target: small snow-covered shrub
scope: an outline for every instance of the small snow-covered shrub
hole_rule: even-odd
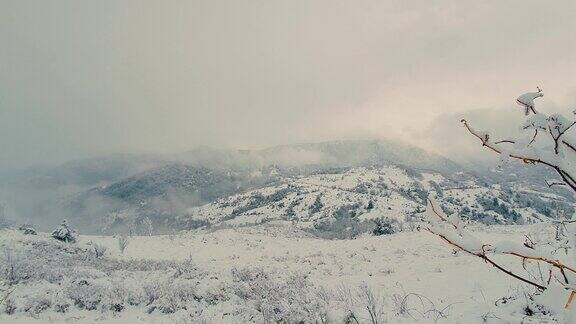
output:
[[[85,279],[70,281],[66,283],[65,287],[67,295],[73,302],[76,307],[87,310],[95,310],[119,312],[125,308],[126,299],[131,295],[129,291],[126,287],[123,282],[113,277],[105,277],[97,279]]]
[[[96,309],[105,296],[107,287],[101,281],[93,280],[80,280],[74,281],[68,283],[66,289],[68,297],[74,302],[74,305],[81,309],[92,310]]]
[[[173,279],[169,278],[161,282],[160,285],[156,285],[153,287],[159,290],[154,297],[154,301],[150,305],[149,312],[157,310],[164,314],[177,312],[177,310],[186,308],[187,303],[200,299],[195,293],[197,284],[196,280],[182,279]],[[150,288],[144,289],[150,294]]]
[[[65,294],[61,285],[42,282],[35,282],[35,284],[30,286],[28,285],[19,286],[17,290],[15,289],[10,297],[11,307],[11,313],[26,313],[34,317],[41,313],[47,311],[62,312],[67,312],[71,304],[70,301]]]
[[[37,234],[36,230],[30,225],[24,224],[18,227],[20,228],[17,228],[21,231],[26,235],[37,235]]]
[[[245,300],[253,301],[255,307],[262,315],[264,322],[289,323],[311,323],[315,322],[324,314],[323,309],[323,299],[319,297],[318,290],[304,276],[297,274],[293,274],[285,278],[279,278],[268,273],[260,269],[233,269],[232,274],[236,296],[237,295]]]
[[[52,237],[58,240],[68,243],[75,243],[77,239],[77,234],[75,230],[69,228],[68,224],[66,219],[64,219],[58,228],[53,231],[51,235],[52,235]]]
[[[100,258],[104,256],[104,255],[108,249],[107,247],[100,244],[94,242],[90,242],[89,245],[90,245],[89,250],[96,258]]]
[[[310,231],[316,236],[326,239],[352,239],[366,233],[370,233],[374,227],[374,223],[369,220],[358,220],[357,217],[351,217],[346,216],[330,220],[326,220],[315,223],[313,229]]]
[[[10,285],[16,284],[33,276],[34,269],[34,265],[30,264],[25,256],[21,252],[14,249],[10,247],[5,247],[2,256],[0,260],[0,279],[1,279]]]
[[[386,217],[381,217],[371,220],[373,221],[375,226],[373,230],[372,229],[372,234],[376,236],[393,234],[394,233],[398,232],[400,229],[400,225],[398,221],[397,220]]]
[[[192,279],[193,278],[198,277],[199,273],[198,267],[196,265],[193,261],[192,257],[191,255],[181,262],[176,263],[173,265],[176,272],[174,276],[177,277],[188,279]]]
[[[42,312],[51,308],[53,304],[52,295],[56,295],[55,289],[59,289],[51,284],[47,284],[39,287],[33,291],[30,292],[26,297],[21,308],[22,311],[36,315]]]

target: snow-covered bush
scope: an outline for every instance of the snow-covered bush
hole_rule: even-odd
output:
[[[455,212],[448,217],[432,195],[428,198],[427,216],[428,224],[423,228],[440,237],[454,248],[480,258],[504,273],[533,287],[534,291],[530,296],[530,301],[535,305],[532,309],[554,314],[558,320],[565,322],[576,320],[576,307],[573,302],[576,297],[576,213],[569,219],[560,219],[555,226],[561,226],[565,229],[559,240],[536,243],[528,237],[524,243],[508,242],[484,242],[466,230],[464,222]],[[526,116],[530,115],[522,125],[522,129],[527,132],[524,137],[517,139],[494,140],[490,133],[474,129],[465,119],[461,121],[470,133],[481,141],[483,146],[500,155],[501,163],[506,163],[510,160],[516,160],[529,164],[538,164],[553,169],[562,180],[546,181],[549,186],[557,185],[566,187],[576,194],[576,143],[569,132],[576,123],[559,114],[545,115],[536,110],[534,100],[544,96],[540,87],[537,92],[523,94],[516,100],[523,108]],[[492,255],[503,255],[518,259],[527,273],[521,274],[515,273],[498,262]],[[537,274],[530,271],[529,266],[532,262],[538,270]]]
[[[1,268],[0,279],[10,285],[14,285],[18,283],[31,277],[32,273],[34,269],[32,265],[27,262],[27,258],[21,253],[12,247],[5,247],[0,260],[0,270]]]
[[[54,284],[47,284],[38,287],[38,288],[27,292],[26,298],[18,299],[21,303],[18,307],[21,311],[35,315],[37,315],[47,310],[52,309],[58,311],[65,312],[70,305],[68,301],[62,298],[61,287]]]
[[[319,290],[305,276],[298,274],[285,275],[278,272],[269,273],[261,269],[236,269],[232,271],[212,272],[200,270],[191,257],[181,261],[128,260],[112,258],[106,254],[94,258],[94,242],[85,248],[55,240],[41,233],[36,236],[26,236],[18,231],[13,231],[14,240],[0,240],[0,249],[9,252],[0,257],[0,301],[3,291],[14,291],[0,308],[4,313],[36,317],[43,313],[52,312],[66,313],[75,310],[81,310],[111,315],[131,307],[138,307],[143,313],[147,312],[154,316],[168,316],[172,319],[184,316],[188,322],[221,322],[224,313],[228,322],[314,322],[325,316],[327,311],[326,299],[319,295]],[[2,282],[10,282],[10,286],[2,287]],[[7,241],[11,244],[9,249],[5,245]]]
[[[373,230],[372,229],[372,234],[376,236],[393,234],[394,233],[398,232],[400,229],[400,225],[398,221],[397,220],[386,217],[381,217],[371,220],[373,221],[375,226]]]
[[[377,226],[374,221],[365,219],[363,220],[359,218],[358,211],[362,207],[358,203],[341,206],[333,212],[334,219],[323,219],[315,222],[313,228],[309,230],[315,235],[325,239],[352,239],[366,233],[372,233],[373,229]]]
[[[103,278],[71,281],[66,286],[67,295],[74,303],[74,305],[81,309],[94,310],[99,308],[103,311],[121,311],[124,307],[124,299],[126,296],[126,290],[121,282],[113,280],[104,276]]]
[[[233,269],[232,273],[233,279],[235,294],[243,299],[253,302],[256,309],[260,312],[264,322],[289,323],[315,323],[324,313],[324,300],[318,295],[319,291],[315,289],[311,282],[301,275],[297,274],[293,274],[284,279],[277,278],[266,272],[261,269]]]
[[[52,235],[52,237],[58,240],[68,243],[75,243],[77,239],[77,232],[74,230],[69,228],[69,226],[66,219],[64,219],[58,228],[53,231],[51,235]]]
[[[186,309],[188,303],[193,302],[201,298],[196,295],[196,288],[199,283],[195,280],[179,278],[166,278],[161,281],[144,285],[144,290],[150,302],[149,305],[148,312],[158,311],[164,314],[173,313],[181,309]]]
[[[20,226],[19,229],[20,230],[26,235],[37,235],[37,234],[36,230],[32,227],[28,225],[27,225]]]
[[[89,251],[92,253],[93,253],[94,257],[99,258],[103,257],[108,249],[107,247],[101,244],[99,244],[95,242],[88,242],[89,246],[90,246],[88,250]]]

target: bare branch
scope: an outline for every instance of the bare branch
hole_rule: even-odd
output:
[[[526,163],[541,164],[545,165],[554,169],[574,192],[576,192],[576,181],[573,177],[556,165],[538,158],[529,157],[520,155],[515,153],[511,153],[510,157],[515,159],[520,160]],[[496,144],[490,143],[488,136],[482,136],[469,126],[468,122],[464,118],[461,121],[470,133],[482,141],[482,145],[488,148],[496,153],[501,154],[503,150],[496,146]],[[572,146],[568,142],[563,141],[563,143],[570,147],[576,153],[576,147]]]
[[[569,147],[572,151],[576,152],[576,147],[565,140],[562,140],[562,143]]]
[[[567,309],[568,309],[576,296],[576,291],[572,291],[567,302],[566,303],[564,308]]]
[[[515,144],[516,142],[512,140],[501,140],[494,143],[495,144],[508,143]]]
[[[563,182],[557,182],[553,180],[549,182],[548,180],[545,180],[546,185],[551,188],[553,186],[566,186],[567,184]]]
[[[458,249],[480,258],[489,263],[493,266],[505,273],[515,278],[531,285],[543,291],[547,288],[543,286],[513,273],[513,272],[504,268],[493,261],[484,254],[482,253],[475,253],[466,249],[463,247],[451,241],[443,235],[435,232],[428,228],[427,230],[431,233],[438,236],[451,245]]]
[[[483,145],[496,153],[501,154],[503,150],[488,141],[488,139],[484,139],[483,137],[476,133],[476,131],[470,127],[468,123],[465,119],[461,119],[461,121],[470,133],[482,141]],[[520,160],[526,163],[538,163],[550,166],[551,167],[555,167],[555,166],[547,162],[540,159],[524,156],[516,154],[510,154],[510,157],[516,159]]]
[[[534,143],[535,140],[538,134],[538,129],[535,129],[535,132],[531,140],[528,144],[528,146]]]
[[[446,235],[437,232],[432,228],[428,226],[427,230],[433,234],[437,235],[449,244],[463,251],[481,258],[495,267],[509,275],[524,282],[532,285],[542,290],[546,289],[545,287],[528,279],[515,274],[499,265],[487,257],[486,253],[490,251],[490,245],[484,244],[482,247],[481,252],[476,252],[468,249],[456,242],[450,239]],[[527,260],[531,260],[545,262],[558,269],[563,276],[565,284],[569,284],[565,271],[566,270],[576,274],[576,269],[568,266],[562,263],[558,260],[552,260],[543,256],[526,255],[516,251],[499,251],[499,253],[519,257],[524,261]],[[429,198],[428,199],[429,205],[433,214],[439,218],[443,222],[449,223],[456,228],[456,226],[450,222],[440,213],[437,210],[436,204]],[[565,287],[573,291],[573,288]]]

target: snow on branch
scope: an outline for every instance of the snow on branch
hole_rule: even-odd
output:
[[[429,196],[427,203],[425,230],[439,237],[456,249],[478,257],[508,275],[532,286],[541,292],[552,292],[560,288],[570,293],[563,308],[568,309],[576,298],[576,240],[576,214],[569,220],[552,222],[556,227],[556,242],[548,242],[542,247],[538,246],[528,239],[524,244],[508,241],[486,243],[475,237],[465,229],[464,223],[456,213],[450,216],[446,215],[433,197]],[[525,93],[517,98],[517,103],[523,107],[525,116],[532,115],[523,122],[521,129],[527,131],[525,138],[516,139],[494,140],[489,132],[476,130],[464,119],[460,120],[468,132],[481,141],[482,146],[500,155],[501,163],[513,158],[529,164],[540,164],[553,169],[560,176],[561,181],[545,181],[548,186],[566,185],[576,194],[576,146],[567,140],[565,135],[572,129],[576,122],[558,114],[547,115],[537,112],[535,105],[535,100],[544,96],[542,90],[537,86],[537,92]],[[515,273],[492,260],[492,255],[503,255],[521,259],[523,268],[530,277]],[[532,275],[525,265],[530,261],[537,263],[541,278]],[[541,265],[548,267],[548,279],[541,273]],[[567,253],[564,261],[555,252],[563,250]],[[544,146],[537,140],[545,140]]]
[[[530,114],[530,112],[537,114],[535,107],[535,105],[534,100],[540,97],[543,97],[544,95],[539,87],[537,87],[538,92],[531,92],[523,94],[517,98],[516,102],[524,108],[524,113],[526,116]]]
[[[465,119],[461,120],[466,129],[474,136],[480,140],[483,146],[502,156],[501,159],[506,160],[510,158],[533,164],[542,164],[555,170],[562,180],[570,189],[576,193],[576,166],[570,158],[570,154],[576,154],[576,146],[566,139],[565,135],[576,123],[576,121],[572,121],[558,113],[548,116],[544,114],[537,112],[534,100],[543,96],[542,91],[539,87],[537,92],[527,93],[520,96],[516,101],[525,108],[525,115],[533,114],[524,121],[521,128],[530,132],[527,138],[518,140],[493,140],[488,132],[475,130]],[[546,136],[554,145],[549,149],[535,145],[539,136]]]
[[[489,245],[484,244],[478,239],[469,233],[461,226],[455,225],[443,212],[434,198],[428,196],[427,203],[427,208],[426,213],[428,225],[425,229],[431,233],[437,235],[449,244],[458,249],[467,253],[478,257],[489,263],[498,269],[515,278],[531,285],[541,290],[545,290],[546,287],[530,280],[522,277],[503,267],[490,259],[487,255]]]
[[[510,241],[504,241],[490,244],[483,242],[467,231],[464,227],[464,223],[456,213],[451,216],[446,215],[433,197],[428,197],[427,202],[426,216],[427,224],[425,228],[428,232],[438,236],[450,245],[457,249],[480,258],[506,274],[512,277],[535,287],[542,292],[547,289],[551,279],[555,278],[557,283],[570,292],[566,307],[569,307],[576,293],[576,270],[574,266],[567,265],[554,257],[551,253],[541,250],[537,247],[515,243]],[[490,256],[499,254],[502,255],[507,255],[521,258],[523,263],[529,260],[532,261],[543,262],[556,269],[557,273],[550,272],[550,279],[545,282],[538,282],[515,273],[494,261]]]

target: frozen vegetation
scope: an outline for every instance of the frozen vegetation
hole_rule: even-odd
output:
[[[539,310],[537,302],[524,298],[531,289],[495,270],[485,267],[483,261],[463,253],[454,253],[431,235],[411,231],[379,236],[364,234],[353,240],[325,240],[287,224],[283,224],[190,231],[172,235],[130,237],[123,254],[115,237],[80,235],[77,243],[67,243],[54,239],[49,234],[25,235],[21,230],[5,229],[0,232],[2,296],[2,311],[0,321],[4,323],[27,323],[74,320],[79,322],[190,323],[298,323],[377,323],[448,322],[485,323],[518,322]],[[487,240],[522,239],[527,232],[534,240],[545,241],[554,236],[554,228],[543,224],[504,226],[473,225],[474,233]],[[533,315],[534,320],[552,321],[554,317],[546,313]],[[518,271],[522,266],[510,263]]]
[[[533,241],[528,234],[522,242],[510,240],[496,241],[488,241],[480,239],[467,229],[462,217],[457,214],[447,215],[436,198],[439,193],[431,193],[427,199],[426,225],[422,228],[439,237],[449,245],[457,250],[479,258],[505,274],[531,287],[533,292],[526,292],[526,298],[538,306],[530,309],[533,314],[542,314],[554,316],[557,321],[564,323],[572,323],[576,321],[576,308],[573,304],[576,297],[576,214],[569,215],[550,221],[556,228],[555,238],[537,242]],[[524,110],[524,115],[528,116],[521,127],[525,132],[523,137],[496,141],[489,132],[475,130],[465,119],[461,120],[468,132],[481,141],[482,146],[500,155],[501,164],[505,164],[512,160],[517,160],[527,164],[542,165],[554,171],[562,181],[545,181],[550,186],[563,186],[569,188],[572,193],[576,193],[576,175],[575,160],[576,148],[573,135],[570,131],[576,123],[558,113],[548,115],[538,112],[534,100],[545,96],[539,86],[536,92],[524,94],[518,97],[517,102]],[[505,256],[522,264],[523,271],[515,271],[495,260],[495,256]]]

